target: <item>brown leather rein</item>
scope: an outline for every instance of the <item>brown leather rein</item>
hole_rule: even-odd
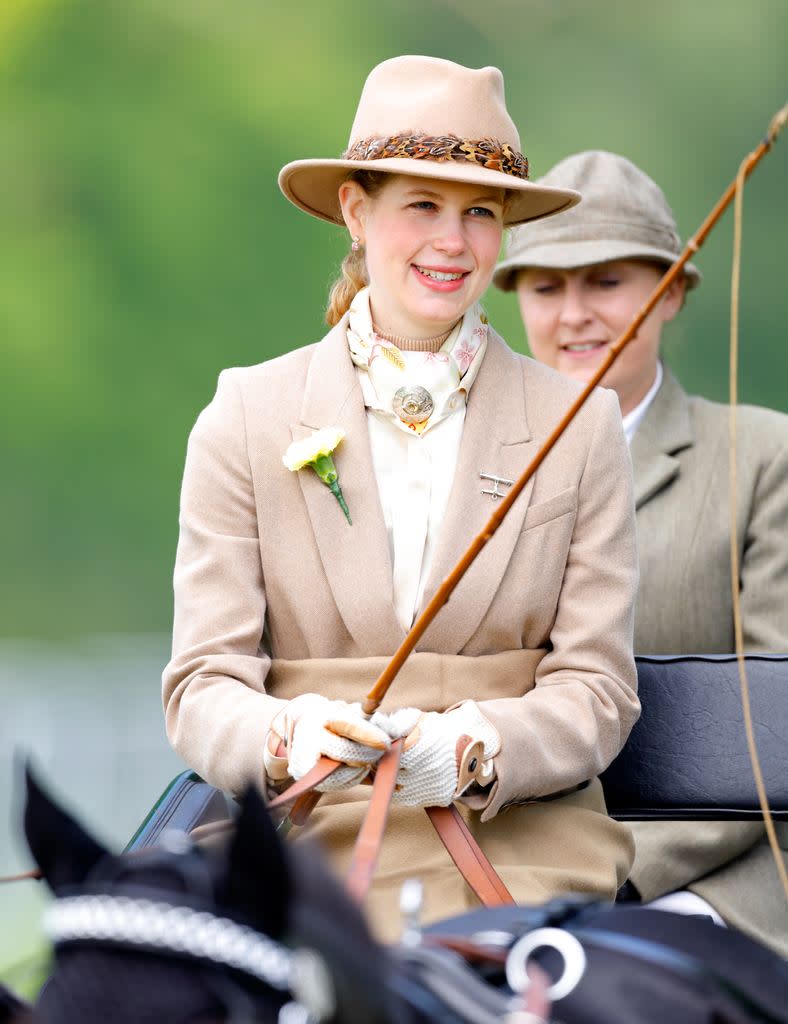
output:
[[[367,811],[355,843],[346,883],[349,892],[359,903],[363,901],[370,887],[382,844],[391,801],[394,793],[404,740],[397,740],[383,756],[376,768]],[[484,906],[494,906],[515,902],[504,883],[476,841],[456,807],[452,805],[448,807],[429,807],[425,809],[430,821],[464,879]],[[295,803],[288,819],[295,825],[303,825],[321,795],[315,788],[335,770],[337,763],[323,756],[312,770],[267,805],[272,809]]]

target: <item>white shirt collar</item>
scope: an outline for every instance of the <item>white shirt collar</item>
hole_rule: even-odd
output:
[[[622,422],[627,442],[631,444],[633,438],[649,407],[653,401],[661,385],[664,376],[661,361],[657,363],[655,380],[650,389],[638,405],[623,417]]]

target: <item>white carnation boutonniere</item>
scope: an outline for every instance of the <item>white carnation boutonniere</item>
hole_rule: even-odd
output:
[[[281,460],[290,471],[297,471],[308,466],[312,468],[335,496],[349,524],[353,523],[338,481],[338,475],[333,459],[332,454],[346,435],[341,427],[326,427],[315,431],[308,437],[291,442]]]

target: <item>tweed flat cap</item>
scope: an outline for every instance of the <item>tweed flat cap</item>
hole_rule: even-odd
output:
[[[538,184],[577,190],[584,198],[578,206],[541,221],[513,228],[505,259],[497,266],[493,279],[496,286],[505,291],[514,289],[517,271],[529,267],[567,269],[620,259],[646,259],[671,265],[681,253],[682,247],[673,214],[661,189],[651,178],[626,158],[606,151],[586,151],[567,157],[538,180]],[[690,262],[684,268],[688,287],[695,287],[702,279],[699,270]]]

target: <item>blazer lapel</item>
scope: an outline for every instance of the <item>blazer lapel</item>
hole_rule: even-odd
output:
[[[314,472],[301,471],[298,475],[324,569],[340,613],[352,637],[364,652],[374,654],[393,652],[405,635],[396,616],[392,600],[393,586],[389,544],[373,468],[363,395],[347,347],[343,320],[316,346],[308,371],[300,423],[291,426],[293,439],[300,439],[320,427],[340,425],[347,434],[333,457],[352,520],[349,525],[335,498]],[[359,585],[359,574],[363,572],[363,586]]]
[[[673,375],[665,367],[663,383],[636,432],[631,445],[635,490],[635,506],[639,508],[667,486],[680,472],[680,464],[677,453],[692,445],[694,441],[688,401],[686,395]]]
[[[481,491],[494,485],[480,478],[480,472],[515,481],[527,464],[534,450],[526,417],[522,366],[519,357],[491,330],[482,365],[470,393],[455,477],[424,596],[425,606],[495,510],[497,500]],[[479,554],[455,590],[448,604],[443,607],[416,648],[458,654],[474,633],[493,599],[519,536],[533,485],[532,479],[520,494],[506,518]],[[504,494],[508,488],[502,484],[500,489]]]

